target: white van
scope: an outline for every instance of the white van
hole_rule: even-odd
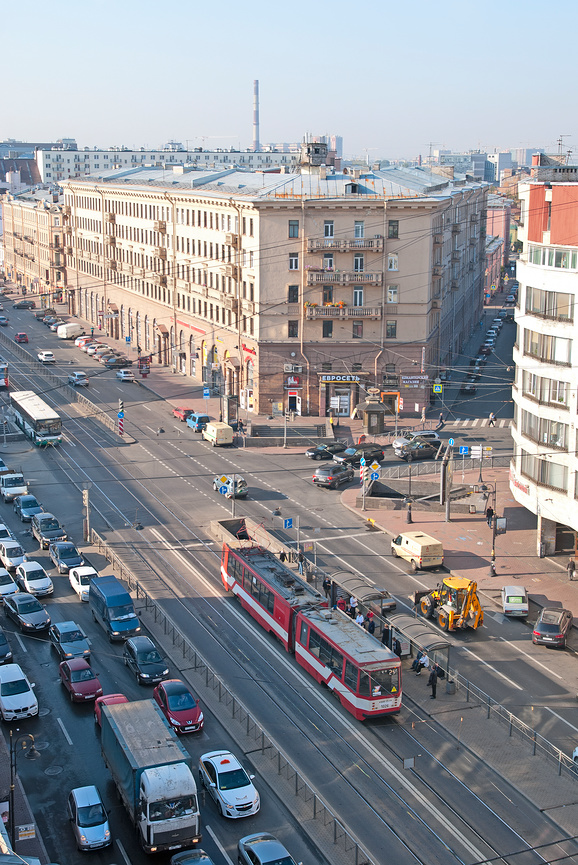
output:
[[[231,445],[233,441],[233,428],[224,422],[216,422],[210,421],[201,432],[202,438],[210,442],[213,447]]]
[[[443,566],[443,544],[433,537],[421,532],[405,532],[392,539],[391,544],[391,551],[393,556],[402,558],[409,561],[414,572],[421,568]]]
[[[58,326],[56,332],[59,339],[75,339],[85,333],[84,327],[78,322],[73,321]]]

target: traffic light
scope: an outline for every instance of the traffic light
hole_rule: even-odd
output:
[[[119,399],[118,408],[119,406],[119,412],[124,412],[124,404],[123,400]]]

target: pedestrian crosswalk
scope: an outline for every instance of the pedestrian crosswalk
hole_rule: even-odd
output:
[[[487,427],[489,422],[489,418],[457,418],[446,420],[444,424],[445,428],[449,427],[472,428],[476,427],[480,428]],[[504,428],[509,426],[513,423],[512,419],[502,418],[504,419],[496,419],[495,428]]]

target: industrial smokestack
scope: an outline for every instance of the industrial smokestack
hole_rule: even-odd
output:
[[[253,152],[260,152],[259,133],[259,81],[254,79],[253,111]]]

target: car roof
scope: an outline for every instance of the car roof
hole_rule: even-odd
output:
[[[226,769],[222,771],[228,771],[243,768],[238,759],[229,751],[222,750],[205,753],[199,759],[203,761],[208,760],[214,762],[218,769],[224,765],[226,765]]]
[[[560,621],[564,614],[570,613],[571,612],[565,609],[543,608],[541,612],[539,617],[539,621],[546,623],[550,623],[554,624]]]
[[[85,807],[96,804],[100,804],[102,800],[97,788],[93,785],[75,788],[71,791],[71,795],[73,795],[79,807]]]
[[[67,664],[71,670],[86,669],[92,669],[89,663],[83,659],[78,658],[74,659],[70,659],[61,663]]]
[[[54,623],[54,628],[59,630],[62,633],[75,630],[81,630],[80,626],[75,622],[71,620],[67,620],[62,622]]]
[[[11,682],[26,678],[25,674],[19,664],[11,663],[0,666],[0,681],[4,682]]]
[[[29,571],[30,570],[40,569],[44,570],[43,566],[39,562],[35,561],[25,561],[18,566],[19,570]]]
[[[186,683],[179,679],[168,679],[164,681],[163,680],[162,685],[166,693],[170,695],[171,694],[182,692],[184,690],[188,691],[192,693],[191,689],[186,685]]]
[[[142,636],[136,636],[128,639],[127,642],[133,645],[136,649],[148,648],[152,647],[156,649],[156,646],[150,637],[144,635]]]
[[[527,594],[527,589],[523,586],[514,586],[510,585],[502,587],[502,591],[507,594],[519,595],[522,594]]]

